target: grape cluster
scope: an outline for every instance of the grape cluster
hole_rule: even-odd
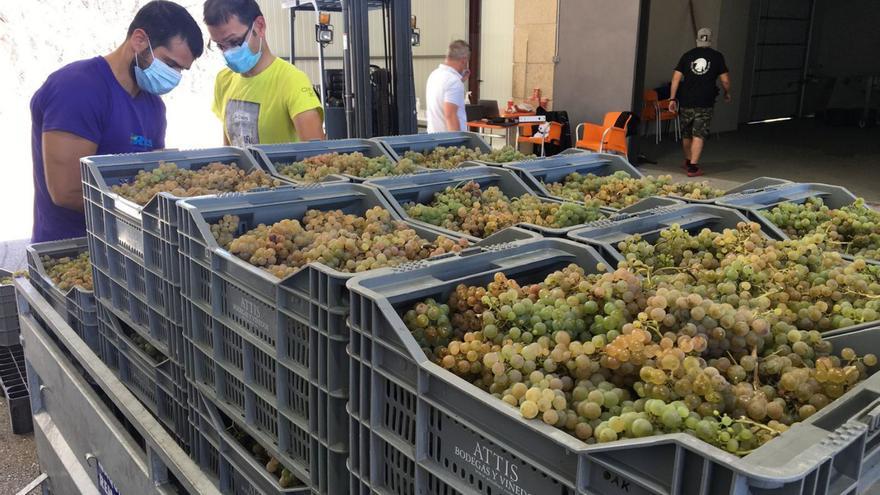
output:
[[[64,256],[66,257],[53,258],[49,256],[42,256],[41,259],[44,269],[57,288],[62,291],[66,291],[76,286],[78,286],[87,291],[93,290],[92,269],[88,252],[84,251],[75,257]]]
[[[508,198],[496,185],[483,189],[477,182],[471,181],[455,187],[450,186],[434,195],[433,201],[429,204],[408,203],[403,206],[409,217],[448,229],[483,238],[507,227],[520,223],[527,223],[547,227],[557,228],[568,227],[596,220],[603,216],[598,207],[569,203],[559,203],[544,201],[534,195],[527,194],[516,198]]]
[[[593,174],[585,174],[573,173],[566,176],[562,182],[544,183],[545,187],[553,194],[566,199],[598,204],[614,208],[624,208],[650,196],[665,196],[674,195],[694,199],[710,199],[723,195],[724,191],[710,186],[707,181],[672,182],[672,176],[666,175],[660,176],[632,177],[622,170],[607,176],[597,176]]]
[[[771,222],[785,231],[787,235],[797,238],[816,233],[824,233],[827,237],[826,244],[829,249],[834,249],[842,253],[871,259],[880,260],[880,213],[866,205],[863,199],[859,199],[850,205],[835,209],[828,208],[820,197],[809,199],[802,203],[784,202],[762,213]]]
[[[134,343],[139,348],[151,358],[155,363],[161,362],[164,358],[160,352],[151,344],[143,337],[135,333],[133,333],[129,336]]]
[[[432,243],[421,237],[404,222],[393,220],[387,211],[377,206],[366,211],[363,216],[346,214],[339,210],[328,211],[308,210],[302,219],[285,219],[270,225],[261,224],[238,236],[240,220],[237,216],[227,215],[211,226],[212,233],[219,244],[236,256],[281,278],[291,275],[310,262],[317,262],[343,272],[360,272],[390,266],[452,252],[458,252],[469,244],[463,239],[455,241],[439,235]]]
[[[459,286],[443,300],[427,299],[403,311],[402,319],[428,358],[519,410],[525,419],[537,419],[564,430],[590,444],[683,431],[734,454],[745,455],[826,406],[869,375],[878,364],[875,354],[858,355],[850,347],[836,350],[820,331],[880,318],[880,272],[860,260],[847,264],[838,254],[822,250],[810,239],[781,242],[765,240],[756,224],[741,224],[736,230],[690,234],[674,226],[653,243],[635,237],[620,244],[627,257],[614,272],[601,265],[592,275],[572,264],[536,282],[513,280],[498,272],[487,286]]]
[[[337,153],[322,154],[306,158],[299,162],[275,164],[279,173],[296,181],[310,183],[318,182],[330,175],[339,174],[347,174],[363,178],[380,177],[413,173],[418,169],[411,159],[404,159],[397,163],[392,162],[389,158],[382,156],[369,158],[359,152],[341,154]]]
[[[140,205],[144,205],[160,192],[167,192],[179,197],[189,197],[227,192],[244,192],[259,188],[270,188],[278,186],[282,183],[260,170],[247,172],[233,164],[214,162],[197,169],[180,168],[174,163],[162,161],[156,169],[139,171],[132,181],[112,186],[112,191]]]
[[[13,272],[10,276],[0,278],[0,285],[9,285],[13,283],[15,278],[22,277],[28,278],[30,276],[26,270],[17,271]]]
[[[503,148],[486,153],[479,149],[464,146],[456,147],[447,147],[439,146],[428,152],[407,151],[404,155],[404,159],[408,159],[420,166],[435,169],[452,169],[456,168],[465,161],[481,161],[495,163],[505,163],[533,159],[537,157],[531,154],[527,155],[520,152],[512,146],[504,146]]]
[[[267,472],[275,477],[281,488],[290,488],[302,484],[293,474],[289,469],[283,466],[277,458],[271,455],[260,443],[255,440],[236,424],[233,422],[228,431],[238,443],[248,451],[259,464],[264,465]]]

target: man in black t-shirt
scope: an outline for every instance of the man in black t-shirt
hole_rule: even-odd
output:
[[[716,79],[720,80],[724,93],[724,98],[729,104],[732,100],[728,69],[722,54],[711,48],[711,29],[702,28],[698,31],[697,47],[685,53],[678,62],[672,77],[669,110],[673,112],[680,112],[680,117],[685,160],[684,165],[688,176],[692,177],[702,175],[702,171],[698,165],[703,148],[705,138],[708,136],[717,92]]]

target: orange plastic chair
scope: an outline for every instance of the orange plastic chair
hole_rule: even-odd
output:
[[[659,143],[662,139],[662,135],[661,130],[663,122],[672,121],[673,129],[676,140],[680,140],[681,136],[679,115],[668,110],[670,99],[660,100],[658,94],[655,90],[646,90],[644,94],[644,104],[641,119],[646,124],[652,121],[655,123],[655,143]],[[647,133],[647,124],[643,127]]]
[[[628,147],[626,137],[627,127],[632,117],[628,115],[621,127],[616,125],[623,112],[607,112],[604,117],[602,125],[590,123],[582,123],[577,126],[575,134],[575,147],[596,152],[614,152],[622,154],[628,158]]]
[[[536,145],[541,144],[541,157],[545,156],[545,145],[548,143],[559,145],[561,142],[562,131],[563,127],[561,123],[551,121],[547,122],[550,126],[549,131],[546,136],[533,136],[532,132],[532,128],[538,125],[533,123],[519,125],[519,130],[520,134],[517,138],[517,143],[528,143]]]

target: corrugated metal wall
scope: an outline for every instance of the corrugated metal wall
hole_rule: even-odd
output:
[[[467,0],[412,0],[412,12],[417,16],[421,34],[421,45],[413,48],[414,59],[413,64],[417,96],[423,101],[426,80],[431,71],[443,60],[447,46],[451,40],[467,37]],[[317,80],[318,72],[317,56],[318,52],[314,37],[315,14],[310,12],[297,12],[295,25],[296,65],[308,74],[313,81]],[[281,7],[281,0],[258,0],[269,25],[268,42],[275,55],[288,57],[290,43],[290,31],[289,12]],[[381,11],[370,12],[370,51],[375,58],[373,64],[384,66],[384,49]],[[333,13],[330,22],[336,28],[337,40],[325,49],[326,68],[342,68],[342,19],[340,14]]]

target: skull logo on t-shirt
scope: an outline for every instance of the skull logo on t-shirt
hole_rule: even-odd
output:
[[[702,75],[706,74],[709,70],[711,65],[709,61],[701,57],[696,59],[691,63],[690,67],[692,72],[696,75]]]

